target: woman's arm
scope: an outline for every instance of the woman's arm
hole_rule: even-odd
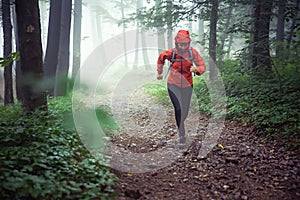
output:
[[[196,66],[196,75],[202,75],[206,70],[206,66],[204,61],[200,54],[199,54],[197,50],[193,49],[192,52],[193,50],[194,59],[194,63]]]
[[[159,56],[157,62],[157,77],[158,79],[162,79],[163,67],[165,63],[165,61],[166,59],[170,61],[172,58],[171,59],[172,55],[172,50],[165,50],[167,51],[163,51]]]

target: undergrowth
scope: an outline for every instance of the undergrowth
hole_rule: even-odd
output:
[[[0,193],[1,199],[112,199],[116,194],[113,189],[118,180],[104,164],[93,158],[82,143],[73,125],[65,121],[66,118],[70,119],[71,113],[71,102],[70,98],[61,98],[50,99],[48,104],[49,110],[47,113],[38,111],[28,116],[22,115],[21,106],[17,104],[9,106],[0,106],[1,117],[0,120],[0,144],[1,148],[0,153],[0,169],[1,173],[0,180],[1,184],[0,189]]]
[[[296,147],[300,147],[300,139],[299,135],[300,129],[300,122],[299,117],[300,109],[299,88],[300,80],[299,69],[291,65],[279,70],[280,74],[273,72],[261,72],[256,70],[254,71],[244,69],[236,62],[228,59],[223,65],[223,71],[221,72],[226,91],[227,107],[227,119],[238,121],[246,125],[249,125],[254,127],[257,134],[264,134],[267,138],[285,141],[289,141],[289,145]],[[204,81],[201,78],[199,82],[196,86],[195,89],[201,109],[207,114],[211,114],[211,103],[208,96],[209,92]],[[201,106],[201,102],[205,104]]]
[[[269,139],[275,139],[282,142],[288,141],[288,146],[293,147],[300,147],[300,100],[299,96],[300,88],[300,70],[295,63],[285,65],[280,68],[276,65],[277,69],[270,72],[264,72],[257,70],[248,70],[240,66],[239,62],[232,60],[228,60],[223,63],[221,75],[226,91],[226,102],[227,106],[226,119],[237,121],[245,125],[254,126],[256,134],[263,134]],[[197,109],[207,115],[216,114],[211,98],[216,98],[217,94],[212,94],[203,78],[196,78],[194,81],[194,90],[196,94],[198,103]],[[149,84],[145,86],[146,92],[157,97],[158,102],[163,103],[168,102],[168,96],[166,86],[162,85]]]

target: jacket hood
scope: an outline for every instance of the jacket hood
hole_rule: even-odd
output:
[[[190,43],[191,41],[191,40],[190,36],[189,31],[185,30],[179,30],[175,38],[175,43]]]

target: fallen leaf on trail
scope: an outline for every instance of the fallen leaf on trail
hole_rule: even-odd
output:
[[[224,185],[223,188],[225,189],[229,189],[231,187],[227,185]]]
[[[222,149],[224,149],[224,146],[223,145],[219,143],[217,146]]]

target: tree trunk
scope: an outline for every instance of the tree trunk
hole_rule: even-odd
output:
[[[203,45],[205,45],[205,40],[203,40],[204,30],[204,20],[200,18],[200,14],[199,13],[198,26],[198,30],[199,28],[198,34],[199,34],[198,38],[200,43]]]
[[[47,109],[47,102],[44,93],[43,82],[43,71],[42,50],[41,37],[40,16],[39,11],[38,0],[16,0],[16,9],[18,29],[18,35],[20,46],[20,57],[22,77],[22,101],[23,111],[26,113],[34,111],[36,109]]]
[[[166,19],[167,23],[167,39],[168,49],[172,48],[174,44],[173,40],[172,29],[173,31],[172,24],[172,10],[173,4],[171,0],[167,0],[167,15]]]
[[[55,88],[54,92],[55,96],[66,96],[67,92],[67,84],[69,67],[70,45],[70,34],[71,20],[72,4],[72,0],[66,0],[62,1],[62,7],[60,31],[60,36],[58,54],[58,60],[56,72]]]
[[[12,28],[10,10],[10,0],[2,0],[2,18],[3,26],[4,46],[4,58],[10,59],[9,57],[12,52]],[[6,105],[14,103],[13,94],[13,89],[12,68],[12,62],[10,62],[8,66],[5,66],[4,71],[4,86],[5,84],[4,91],[4,104]]]
[[[232,6],[228,8],[228,12],[226,18],[226,23],[224,29],[222,29],[222,33],[220,41],[220,52],[221,50],[220,60],[222,60],[225,53],[224,49],[225,43],[226,38],[228,37],[228,33],[227,33],[228,31],[232,16],[233,6]]]
[[[250,33],[249,36],[248,54],[248,63],[247,67],[248,69],[252,68],[254,60],[254,56],[252,55],[254,55],[253,51],[254,47],[254,39],[255,33],[254,29],[255,25],[255,11],[254,0],[252,0],[252,3],[250,7],[251,22],[251,24],[249,32]]]
[[[128,62],[127,55],[126,50],[127,52],[126,38],[125,25],[123,22],[123,28],[122,26],[123,30],[123,47],[125,55],[124,54],[125,58],[125,67],[128,68]],[[122,20],[126,19],[125,18],[124,7],[124,2],[125,1],[121,0],[121,8]]]
[[[234,42],[233,38],[233,34],[231,33],[229,37],[228,44],[226,52],[226,58],[229,59],[230,59],[231,52],[231,48],[233,44],[233,40]],[[235,15],[232,15],[231,20],[231,24],[235,24],[236,18],[235,20]]]
[[[135,53],[135,57],[134,62],[133,69],[137,69],[138,68],[139,56],[139,50],[138,52],[139,44],[139,22],[137,22],[136,32],[135,43],[135,49],[136,47]]]
[[[98,43],[97,44],[99,45],[103,43],[102,25],[102,18],[100,9],[99,8],[96,12],[96,17],[97,21],[96,25],[97,27],[97,31]],[[100,48],[99,52],[101,56],[101,60],[103,60],[102,64],[103,63],[107,63],[106,56],[105,48]]]
[[[147,43],[145,33],[145,31],[143,27],[141,30],[141,35],[142,51],[143,59],[145,67],[145,70],[150,70],[150,63],[146,47],[147,47]],[[139,2],[138,7],[139,5],[138,9],[141,9],[143,6],[143,1],[141,0],[137,1]]]
[[[291,53],[290,50],[291,45],[292,41],[292,37],[293,37],[296,26],[298,15],[298,11],[300,8],[299,9],[300,4],[300,0],[295,0],[295,10],[294,8],[295,12],[294,15],[292,19],[291,25],[289,30],[290,30],[288,35],[287,44],[287,49],[289,50],[289,54],[288,57],[289,57]]]
[[[211,0],[211,5],[210,22],[210,31],[209,46],[209,50],[210,60],[209,67],[210,71],[209,76],[211,81],[212,81],[216,80],[217,76],[216,61],[216,49],[217,41],[216,32],[218,16],[218,0]]]
[[[62,2],[64,1],[50,0],[50,10],[49,19],[48,32],[47,45],[44,63],[45,74],[48,93],[51,96],[55,95],[54,94],[55,82],[56,71],[58,62],[58,53],[60,37],[60,30],[61,14]]]
[[[191,33],[193,33],[193,21],[190,19],[188,19],[188,31]]]
[[[72,78],[74,81],[76,77],[78,72],[79,72],[81,61],[81,31],[82,13],[82,0],[75,0],[74,5],[74,13],[73,32],[73,61],[72,74]]]
[[[16,65],[15,70],[15,82],[16,94],[17,100],[21,102],[22,101],[22,97],[21,80],[21,66],[20,61],[16,61],[15,64]],[[13,25],[14,29],[15,43],[15,47],[17,52],[20,52],[19,44],[18,33],[17,21],[16,12],[16,8],[14,4],[13,7]]]
[[[145,70],[150,70],[150,63],[148,55],[148,52],[146,48],[147,47],[147,43],[145,33],[145,31],[142,27],[141,33],[141,37],[142,47],[143,51],[142,49],[143,58],[145,67]]]
[[[157,38],[158,46],[157,44],[158,48],[158,56],[164,49],[165,51],[166,46],[165,45],[165,29],[158,27],[157,30]]]
[[[140,24],[139,19],[137,19],[136,22],[136,29],[135,46],[135,50],[136,48],[135,54],[135,58],[134,62],[133,69],[137,69],[138,68],[139,58],[139,52],[138,50],[139,46]],[[138,17],[140,17],[140,10],[142,6],[141,1],[142,0],[137,0],[136,3],[136,12],[138,13]]]
[[[276,47],[276,58],[277,56],[280,60],[285,58],[282,56],[282,52],[284,49],[283,42],[284,44],[284,36],[285,18],[285,9],[286,1],[278,1],[278,13],[277,24],[276,41],[277,42]]]
[[[256,68],[268,70],[271,70],[270,46],[269,43],[269,31],[271,15],[272,4],[272,0],[268,0],[262,1],[256,0],[254,6],[254,17],[255,15],[254,24],[254,37],[253,45],[254,43],[253,50],[253,59],[252,68]]]
[[[165,51],[166,46],[165,45],[165,29],[161,27],[157,27],[156,30],[157,28],[157,38],[158,46],[157,44],[158,48],[158,56],[164,49]],[[155,2],[156,8],[158,11],[159,13],[159,8],[161,1],[162,0],[156,0]]]

